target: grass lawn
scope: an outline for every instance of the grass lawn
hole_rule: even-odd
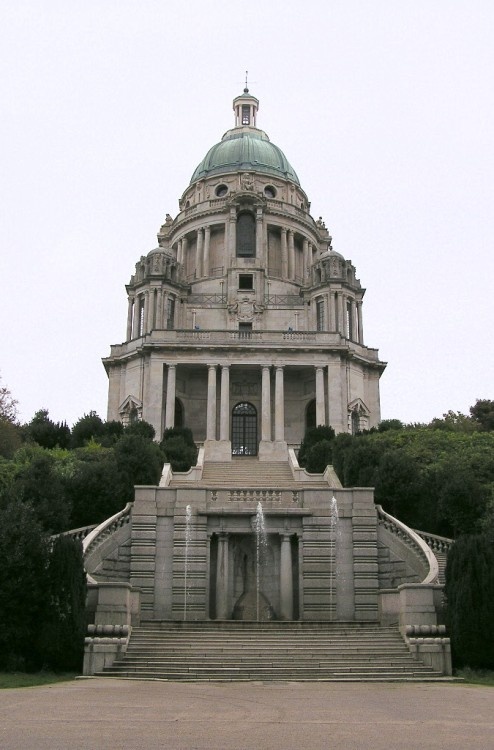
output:
[[[9,688],[15,688],[30,687],[72,680],[76,677],[76,673],[62,673],[58,674],[51,672],[28,673],[14,672],[10,673],[6,672],[0,672],[0,689]]]
[[[457,670],[457,676],[463,678],[464,682],[467,683],[489,686],[494,686],[494,671],[486,670],[472,670],[468,668]]]

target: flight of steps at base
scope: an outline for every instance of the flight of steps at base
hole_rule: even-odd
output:
[[[111,677],[191,681],[374,681],[433,680],[442,679],[442,675],[412,658],[397,628],[349,623],[266,622],[261,623],[232,621],[191,623],[164,621],[148,621],[133,629],[126,656],[96,676]]]

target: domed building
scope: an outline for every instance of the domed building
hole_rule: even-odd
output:
[[[179,202],[180,211],[174,219],[168,215],[158,234],[158,247],[139,260],[128,285],[127,336],[103,361],[109,377],[108,420],[151,422],[159,440],[166,428],[189,427],[199,448],[196,466],[178,474],[166,463],[158,486],[135,487],[135,500],[84,538],[84,557],[89,583],[85,673],[164,677],[168,679],[247,678],[242,649],[269,654],[269,668],[260,656],[248,657],[250,678],[338,679],[342,667],[335,665],[335,637],[365,675],[380,676],[379,659],[384,658],[386,675],[437,676],[452,672],[448,640],[442,635],[439,552],[447,541],[421,536],[375,505],[372,488],[344,488],[331,465],[321,474],[310,474],[298,464],[297,452],[307,428],[325,424],[347,434],[379,425],[379,379],[385,365],[364,342],[362,305],[364,292],[352,263],[334,250],[324,221],[311,217],[309,200],[285,154],[257,126],[258,101],[247,89],[233,101],[234,125],[198,164]],[[196,655],[197,643],[207,638],[211,645]],[[228,633],[237,640],[224,649]]]
[[[227,460],[232,456],[258,455],[261,460],[287,458],[287,446],[299,446],[307,426],[331,425],[337,433],[375,427],[380,419],[379,378],[385,366],[375,350],[364,345],[362,305],[364,292],[352,263],[334,251],[324,222],[311,217],[309,200],[286,156],[257,125],[258,100],[246,90],[233,101],[235,124],[200,162],[179,202],[180,212],[173,220],[169,215],[158,235],[158,247],[140,259],[127,288],[129,299],[126,343],[112,347],[111,356],[104,360],[109,377],[108,419],[141,418],[153,424],[159,438],[166,427],[190,426],[197,442],[204,443],[207,460]]]

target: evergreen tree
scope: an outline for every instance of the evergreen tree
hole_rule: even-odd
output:
[[[181,428],[175,427],[164,430],[163,437],[160,446],[163,452],[164,460],[170,464],[173,471],[180,472],[188,471],[196,463],[197,457],[197,448],[195,444],[191,430],[188,428]]]
[[[86,601],[86,575],[84,569],[81,542],[66,536],[59,536],[54,541],[49,557],[47,569],[47,607],[41,634],[41,645],[45,665],[56,671],[81,671],[86,627],[85,605]]]
[[[12,502],[0,509],[0,668],[9,670],[24,669],[29,671],[38,669],[44,664],[40,644],[40,628],[46,609],[47,586],[46,573],[48,554],[48,542],[32,508],[27,504]]]
[[[469,667],[475,669],[494,669],[494,639],[492,633],[494,622],[494,533],[459,537],[448,554],[445,592],[447,600],[447,616],[451,639],[453,658],[456,667]]]

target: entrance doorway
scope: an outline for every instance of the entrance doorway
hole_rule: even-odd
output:
[[[256,456],[258,451],[257,428],[257,412],[254,406],[247,402],[241,402],[234,407],[232,413],[232,455],[239,456]]]

